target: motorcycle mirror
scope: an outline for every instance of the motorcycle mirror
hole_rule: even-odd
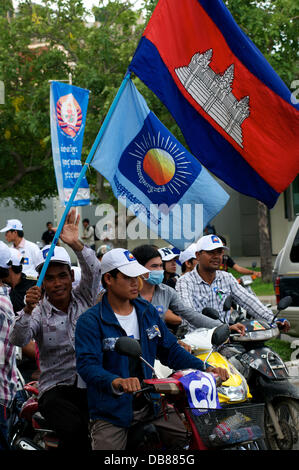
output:
[[[122,355],[128,356],[134,358],[140,358],[142,351],[140,345],[138,341],[132,338],[124,336],[125,337],[122,337],[118,338],[115,344],[115,351]]]
[[[223,306],[223,310],[226,311],[230,310],[231,309],[233,300],[231,295],[227,296],[224,302]]]
[[[225,324],[216,328],[213,333],[211,340],[213,346],[219,346],[225,342],[228,338],[230,334],[230,330],[228,325],[226,324]]]
[[[202,310],[202,314],[209,317],[210,318],[214,319],[219,320],[219,316],[218,311],[210,307],[206,307]]]
[[[142,352],[141,347],[138,341],[133,338],[132,338],[126,336],[118,338],[115,344],[115,351],[122,355],[128,356],[137,359],[139,358],[142,362],[143,361],[154,373],[155,378],[157,375],[154,368],[142,357]]]
[[[277,306],[277,310],[280,311],[286,309],[292,302],[292,297],[290,296],[285,296],[287,297],[283,297],[279,302]]]

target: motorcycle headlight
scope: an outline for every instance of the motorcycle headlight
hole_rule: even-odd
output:
[[[227,397],[228,400],[233,402],[237,402],[245,400],[247,397],[247,384],[246,380],[242,377],[242,383],[238,386],[225,386],[223,385],[217,388],[218,394],[221,394]]]

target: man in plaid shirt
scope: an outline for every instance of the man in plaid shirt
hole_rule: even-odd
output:
[[[5,448],[5,441],[7,437],[7,411],[12,401],[17,390],[17,372],[15,347],[9,342],[8,338],[14,318],[14,313],[12,304],[9,295],[9,289],[3,284],[2,280],[8,276],[8,272],[10,268],[11,258],[11,254],[9,249],[6,244],[0,241],[0,450]]]
[[[25,306],[17,315],[9,338],[12,343],[23,348],[31,339],[35,339],[39,352],[40,373],[39,382],[39,410],[49,425],[56,433],[59,439],[59,447],[64,450],[81,449],[89,449],[88,428],[88,415],[86,391],[77,375],[74,341],[76,323],[79,317],[83,312],[96,303],[100,278],[100,264],[94,251],[80,242],[78,233],[79,219],[72,208],[66,219],[60,237],[75,253],[80,264],[81,270],[81,279],[78,285],[73,288],[74,275],[71,264],[71,260],[66,250],[60,246],[56,246],[43,280],[42,287],[34,286],[27,291],[25,299]],[[45,245],[41,253],[41,258],[36,267],[37,271],[40,273],[50,247]]]
[[[222,244],[221,239],[215,235],[205,235],[198,242],[196,256],[199,264],[190,272],[185,274],[179,278],[176,284],[176,289],[185,305],[200,312],[206,307],[214,308],[219,314],[219,318],[223,321],[228,322],[227,314],[223,310],[223,306],[226,298],[230,295],[236,303],[245,309],[253,316],[262,318],[272,324],[274,316],[271,310],[265,307],[255,295],[250,293],[240,285],[234,277],[229,273],[219,270],[224,250],[228,248]],[[281,328],[287,331],[290,326],[286,319],[280,324]],[[238,324],[237,331],[244,334],[243,325]]]

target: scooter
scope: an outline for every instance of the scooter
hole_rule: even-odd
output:
[[[260,449],[260,443],[263,438],[263,416],[264,412],[262,404],[244,404],[220,408],[212,407],[208,399],[199,401],[195,398],[190,407],[190,396],[196,397],[196,391],[207,387],[207,379],[201,379],[196,375],[194,380],[192,374],[198,372],[189,369],[175,372],[168,378],[155,378],[155,369],[142,358],[142,352],[139,344],[136,340],[126,337],[119,337],[114,347],[116,352],[142,360],[153,370],[154,378],[143,380],[143,386],[139,393],[147,393],[148,400],[151,400],[151,393],[160,394],[161,400],[173,405],[179,416],[183,417],[183,421],[186,427],[189,443],[183,450],[213,450],[222,448],[239,449]],[[212,335],[212,341],[215,346],[222,344],[229,336],[228,326],[224,325],[215,329]],[[138,430],[139,437],[143,442],[143,432],[139,425]],[[183,378],[191,381],[187,390]],[[130,431],[134,436],[134,425]],[[157,444],[161,447],[161,443]]]
[[[264,343],[278,337],[280,333],[277,325],[274,321],[281,311],[288,307],[291,301],[291,297],[286,297],[278,303],[277,312],[271,325],[264,320],[248,319],[242,321],[246,328],[246,332],[244,336],[237,334],[232,334],[230,338],[230,347],[232,351],[230,361],[245,377],[252,393],[254,403],[265,403],[265,439],[268,449],[275,450],[287,450],[298,449],[299,433],[299,390],[291,383],[288,371],[280,356]]]
[[[190,346],[194,355],[203,361],[215,367],[225,368],[229,374],[229,378],[218,387],[218,395],[220,403],[224,405],[228,405],[247,401],[252,398],[248,385],[244,376],[229,362],[227,358],[220,353],[217,346],[213,344],[212,339],[216,328],[210,329],[198,328],[184,337],[183,341]]]
[[[11,450],[50,450],[58,447],[58,439],[53,430],[47,425],[46,421],[38,411],[38,402],[37,398],[38,394],[38,383],[35,381],[25,384],[22,391],[24,398],[21,404],[16,396],[12,408],[12,420],[9,432],[9,446]]]

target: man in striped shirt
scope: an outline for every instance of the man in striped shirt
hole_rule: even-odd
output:
[[[9,295],[9,291],[8,287],[4,285],[2,280],[8,276],[8,272],[10,268],[11,258],[11,254],[9,249],[6,244],[0,241],[0,450],[5,448],[7,436],[7,411],[14,397],[17,390],[17,372],[15,347],[10,343],[8,339],[14,318],[14,310]]]
[[[74,345],[75,328],[78,318],[83,312],[96,303],[100,278],[100,264],[94,251],[80,242],[78,232],[79,218],[75,214],[75,210],[70,210],[59,238],[75,252],[81,268],[81,278],[79,284],[73,288],[74,274],[72,270],[71,261],[67,252],[62,246],[56,246],[43,280],[42,287],[34,286],[29,289],[26,294],[24,309],[19,312],[10,335],[10,341],[17,346],[24,347],[32,338],[36,341],[39,352],[40,371],[39,384],[39,408],[41,413],[46,419],[48,424],[55,431],[59,438],[59,445],[61,449],[70,450],[78,448],[83,449],[89,449],[88,430],[88,414],[86,392],[81,383],[77,372]],[[50,246],[45,246],[41,253],[41,258],[35,269],[40,272]]]
[[[236,303],[245,309],[253,316],[262,318],[272,324],[274,316],[271,310],[265,307],[255,295],[250,293],[240,285],[234,277],[229,273],[219,270],[224,251],[228,247],[225,247],[219,237],[215,235],[205,235],[198,241],[196,255],[199,264],[190,272],[179,278],[176,284],[176,290],[186,306],[200,312],[206,307],[214,308],[219,314],[219,318],[223,321],[228,322],[227,313],[222,309],[226,298],[230,295]],[[286,320],[279,325],[286,331],[290,328]]]

